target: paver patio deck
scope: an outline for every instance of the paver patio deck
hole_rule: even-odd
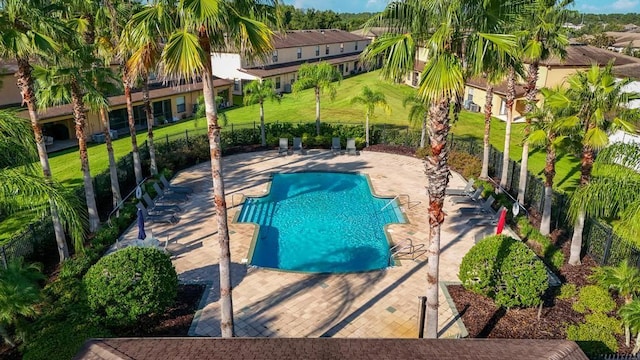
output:
[[[253,268],[244,265],[255,230],[255,225],[236,223],[232,221],[242,206],[237,206],[243,195],[264,195],[273,172],[320,171],[349,171],[369,174],[375,194],[392,197],[398,194],[410,194],[410,204],[402,196],[401,201],[409,224],[392,224],[388,228],[394,244],[410,237],[415,245],[428,243],[428,197],[425,190],[426,181],[425,168],[422,160],[405,156],[361,151],[360,156],[332,155],[328,150],[309,150],[306,155],[278,156],[277,151],[256,152],[223,157],[223,168],[230,234],[235,336],[321,337],[416,338],[418,333],[418,296],[424,295],[426,288],[426,256],[422,255],[415,260],[400,260],[401,265],[380,271],[351,274],[306,274]],[[173,180],[174,184],[191,186],[195,190],[188,203],[181,205],[180,222],[175,225],[147,225],[160,240],[170,239],[168,247],[181,282],[208,284],[201,309],[195,317],[190,336],[220,336],[219,319],[219,287],[217,227],[212,200],[210,163],[206,162],[181,172]],[[474,245],[474,235],[491,231],[491,226],[470,227],[466,222],[470,216],[461,216],[450,202],[445,199],[445,211],[448,215],[443,226],[439,277],[441,282],[456,281],[460,262],[465,253]],[[439,337],[459,337],[462,332],[445,297],[440,290],[439,309]],[[450,180],[450,187],[464,187],[464,180],[455,172]],[[135,237],[135,227],[124,235],[125,239]]]

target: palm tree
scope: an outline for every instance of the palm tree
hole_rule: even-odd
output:
[[[6,214],[25,209],[30,209],[43,216],[50,215],[49,210],[53,206],[59,215],[60,226],[70,234],[77,252],[81,252],[83,248],[83,215],[79,211],[79,204],[74,196],[70,196],[65,188],[50,178],[38,173],[35,163],[39,155],[34,144],[34,139],[29,121],[17,116],[15,112],[8,110],[0,110],[0,151],[13,154],[0,158],[0,207]],[[50,207],[44,206],[49,201]]]
[[[424,45],[429,52],[429,58],[420,77],[419,96],[430,101],[429,120],[429,132],[431,153],[426,162],[426,171],[428,180],[430,243],[428,247],[426,337],[436,339],[438,327],[438,284],[440,241],[440,230],[445,217],[443,205],[449,175],[447,138],[449,131],[449,105],[451,100],[461,94],[464,88],[465,75],[473,76],[482,73],[486,47],[507,51],[515,46],[514,36],[494,34],[494,30],[504,28],[504,21],[509,13],[517,9],[508,4],[498,1],[444,2],[436,0],[432,1],[407,0],[390,3],[377,19],[391,28],[389,33],[376,39],[363,53],[364,60],[371,62],[383,56],[382,76],[396,82],[413,70],[417,45]],[[460,54],[465,54],[464,62]]]
[[[335,99],[337,91],[336,89],[343,77],[336,68],[325,61],[313,64],[304,64],[300,66],[297,76],[297,80],[293,86],[293,92],[296,93],[302,90],[312,88],[314,89],[316,104],[316,125],[317,135],[320,135],[320,97],[322,93],[328,93],[331,100]]]
[[[264,101],[267,100],[276,101],[280,102],[280,98],[275,90],[275,85],[272,80],[255,80],[248,83],[243,89],[244,95],[243,101],[245,105],[259,104],[260,110],[261,145],[266,147],[266,139],[264,119]]]
[[[27,107],[37,147],[39,159],[45,179],[51,180],[51,171],[41,126],[37,112],[37,108],[31,62],[34,58],[58,51],[59,46],[50,35],[64,33],[65,29],[51,14],[57,9],[47,1],[35,0],[0,0],[0,58],[7,59],[16,59],[18,66],[18,71],[16,72],[17,84],[22,96],[23,102]],[[69,253],[60,214],[53,201],[50,201],[50,208],[59,255],[60,263],[69,257]]]
[[[368,147],[370,143],[369,132],[369,119],[373,114],[377,105],[389,114],[391,112],[391,108],[386,101],[385,95],[380,91],[371,90],[368,86],[364,86],[361,95],[355,97],[351,99],[351,104],[359,104],[364,105],[365,109],[366,122],[365,123],[365,136],[366,144]]]
[[[582,129],[580,133],[582,149],[580,185],[581,189],[589,184],[595,157],[595,152],[605,148],[608,144],[607,129],[623,128],[633,132],[633,128],[627,120],[633,118],[634,111],[624,108],[629,101],[640,98],[640,94],[623,92],[623,88],[630,83],[629,79],[618,81],[612,72],[612,63],[603,68],[593,65],[589,71],[575,73],[567,79],[569,87],[565,96],[554,96],[552,106],[566,109],[580,119]],[[582,246],[582,233],[584,228],[585,216],[586,204],[579,204],[585,207],[579,208],[575,205],[571,205],[570,214],[575,221],[572,239],[569,263],[573,265],[579,265]]]
[[[218,226],[218,236],[220,248],[220,258],[219,265],[220,275],[221,331],[223,337],[233,337],[233,315],[230,264],[229,233],[227,222],[227,212],[222,171],[220,136],[221,132],[214,95],[212,67],[210,56],[213,49],[217,50],[242,49],[246,56],[266,56],[272,49],[272,33],[268,26],[255,18],[266,19],[270,13],[275,13],[277,2],[257,2],[253,1],[233,2],[218,0],[182,0],[177,3],[178,17],[175,22],[178,26],[168,37],[161,56],[161,63],[166,75],[189,80],[199,77],[203,83],[203,91],[209,138],[215,210],[215,216]],[[158,2],[151,5],[147,8],[155,8],[158,12],[149,12],[148,17],[139,19],[141,26],[152,19],[147,18],[167,13],[159,8],[164,7],[166,11],[174,6],[172,1],[165,4]],[[139,24],[130,24],[134,27]]]
[[[508,182],[508,175],[510,155],[511,130],[513,121],[513,108],[516,91],[515,81],[516,81],[516,66],[509,66],[507,77],[506,109],[507,115],[505,130],[503,160],[500,182],[500,187],[507,190],[510,190],[510,185]]]
[[[566,7],[571,4],[574,0],[535,0],[530,9],[521,19],[522,31],[521,38],[524,58],[529,64],[525,88],[525,96],[527,103],[525,110],[526,123],[525,132],[525,139],[528,137],[531,118],[529,114],[537,100],[537,86],[539,63],[555,55],[563,59],[566,53],[565,47],[570,43],[565,34],[566,29],[562,27],[566,13]],[[517,200],[524,205],[528,166],[529,143],[525,140],[523,146]]]
[[[403,107],[410,105],[410,107],[408,116],[410,124],[414,124],[419,121],[421,122],[421,133],[420,148],[424,147],[427,133],[427,127],[429,107],[429,102],[422,99],[419,95],[415,94],[410,94],[403,99]]]
[[[625,324],[625,328],[630,330],[637,334],[634,347],[631,354],[636,355],[640,350],[640,300],[635,300],[630,303],[626,304],[619,309],[619,314],[622,319],[623,323]],[[627,346],[629,346],[629,342],[627,340]]]
[[[545,182],[543,209],[542,217],[540,227],[540,233],[545,236],[550,233],[553,190],[553,184],[555,173],[555,165],[557,153],[566,147],[565,140],[580,127],[580,120],[575,116],[563,117],[562,114],[563,109],[556,109],[548,104],[553,102],[553,97],[557,94],[562,94],[563,89],[553,89],[541,88],[545,100],[542,107],[535,106],[531,112],[532,118],[538,119],[531,124],[532,131],[526,140],[532,147],[545,149],[546,155],[546,162],[544,170]]]

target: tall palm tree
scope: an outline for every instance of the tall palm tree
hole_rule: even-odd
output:
[[[31,62],[34,58],[58,51],[59,45],[50,35],[64,34],[66,30],[51,14],[58,9],[48,2],[40,0],[0,0],[0,58],[7,59],[15,59],[18,65],[18,71],[16,72],[17,84],[23,99],[23,103],[27,108],[37,147],[39,159],[45,179],[51,179],[51,171],[41,126],[38,115]],[[61,262],[68,258],[69,254],[62,222],[59,211],[53,201],[50,201],[50,209],[59,256]]]
[[[410,94],[403,99],[403,107],[410,105],[408,116],[410,124],[414,124],[417,122],[421,122],[421,133],[420,148],[424,147],[427,133],[427,128],[429,107],[429,102],[424,100],[417,94]]]
[[[243,89],[244,95],[243,101],[245,105],[259,104],[260,112],[261,145],[266,147],[266,138],[264,118],[264,101],[267,100],[276,101],[280,102],[280,98],[275,90],[275,85],[272,80],[268,79],[269,80],[255,80],[248,83]]]
[[[351,104],[359,104],[364,105],[365,109],[365,137],[366,145],[369,146],[370,142],[369,134],[370,130],[369,127],[369,119],[373,114],[377,106],[382,108],[388,114],[392,111],[386,100],[384,93],[380,91],[372,90],[367,86],[364,86],[362,90],[361,95],[355,97],[351,99]]]
[[[562,94],[563,89],[553,89],[543,88],[541,91],[545,99],[543,105],[539,107],[535,105],[531,113],[531,117],[537,120],[532,122],[531,127],[533,131],[529,133],[528,138],[525,140],[530,143],[532,147],[545,149],[546,155],[546,161],[544,170],[545,180],[543,210],[540,227],[540,234],[547,235],[550,233],[553,190],[557,153],[567,147],[565,140],[580,128],[580,120],[575,116],[562,117],[562,112],[565,109],[556,109],[548,104],[553,102],[553,97],[557,94]]]
[[[605,148],[609,142],[607,131],[617,128],[633,131],[633,126],[628,121],[634,117],[635,110],[630,110],[625,107],[631,100],[640,98],[640,93],[623,93],[623,88],[630,83],[629,79],[618,81],[612,72],[612,63],[603,68],[593,65],[590,70],[573,74],[566,80],[569,86],[566,95],[553,97],[553,106],[557,108],[563,108],[579,118],[581,123],[580,139],[581,143],[581,165],[580,188],[584,188],[590,183],[592,170],[595,158],[595,152]],[[582,235],[584,227],[586,207],[578,209],[574,204],[570,213],[575,220],[572,238],[569,264],[579,266],[582,247]]]
[[[451,100],[461,94],[464,88],[465,75],[473,76],[481,73],[487,46],[505,51],[515,46],[514,36],[493,33],[494,30],[503,28],[503,23],[509,14],[516,9],[512,5],[498,1],[478,1],[458,2],[408,0],[391,2],[377,19],[390,27],[391,32],[378,38],[362,54],[365,61],[375,61],[379,57],[383,57],[382,75],[388,79],[397,81],[413,70],[417,45],[425,45],[430,56],[420,77],[419,93],[422,98],[430,100],[429,121],[429,133],[431,153],[426,162],[426,171],[428,179],[430,243],[428,247],[426,337],[436,339],[438,327],[438,282],[441,227],[445,217],[443,206],[449,173],[447,139],[450,127],[449,120],[449,105]],[[459,54],[465,54],[464,61]]]
[[[305,89],[313,88],[314,90],[316,105],[316,127],[317,135],[320,135],[320,97],[322,93],[328,93],[331,100],[335,99],[337,91],[337,87],[342,79],[342,75],[335,67],[325,61],[313,64],[304,64],[300,66],[297,76],[297,80],[293,86],[293,92],[296,93]]]
[[[529,63],[525,88],[525,96],[527,103],[525,110],[526,123],[525,132],[525,138],[528,136],[531,119],[530,113],[537,99],[537,85],[539,66],[541,62],[555,55],[563,59],[566,53],[565,48],[569,43],[566,32],[562,25],[567,14],[566,7],[571,4],[574,0],[535,0],[527,13],[522,16],[520,22],[522,26],[521,43],[524,59]],[[525,140],[523,146],[517,200],[524,205],[528,166],[529,143]]]
[[[191,80],[197,77],[202,79],[210,149],[215,211],[215,216],[218,226],[218,236],[220,248],[220,258],[219,265],[220,275],[221,331],[223,337],[233,337],[233,315],[230,264],[229,233],[227,222],[227,212],[222,172],[220,134],[221,132],[214,95],[212,67],[210,56],[212,50],[242,50],[246,56],[265,56],[272,51],[272,32],[267,25],[257,19],[268,19],[270,14],[275,14],[277,1],[260,2],[254,1],[230,2],[219,0],[180,0],[177,5],[176,29],[168,37],[161,56],[161,63],[166,76]],[[171,9],[174,2],[156,2],[148,7],[158,9],[154,14],[150,12],[148,16],[155,16],[168,13],[158,8]],[[141,18],[139,25],[151,20]],[[130,24],[134,27],[138,24]]]
[[[634,347],[632,350],[632,354],[635,355],[640,351],[640,300],[636,299],[630,303],[625,305],[620,308],[619,313],[622,320],[625,325],[625,328],[630,330],[637,334]],[[626,346],[629,346],[628,341]]]
[[[509,67],[507,75],[507,90],[505,104],[507,113],[506,116],[507,117],[506,121],[504,141],[503,161],[500,182],[500,187],[507,190],[510,190],[510,185],[508,182],[508,177],[510,154],[510,150],[511,132],[513,120],[513,108],[516,92],[516,69],[513,65]]]

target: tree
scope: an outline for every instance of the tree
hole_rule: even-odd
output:
[[[269,80],[255,80],[248,83],[243,89],[244,95],[243,101],[245,105],[259,104],[260,108],[260,118],[261,140],[261,145],[266,147],[266,139],[264,117],[264,101],[267,100],[276,101],[280,102],[280,96],[276,93],[274,81],[267,79]]]
[[[351,99],[351,104],[359,104],[364,105],[365,109],[366,122],[365,123],[365,136],[366,144],[368,147],[370,143],[369,134],[369,119],[373,114],[375,110],[376,106],[381,107],[385,112],[390,113],[391,109],[387,102],[384,94],[380,91],[371,90],[368,86],[364,86],[362,90],[361,95],[355,97]]]
[[[460,96],[464,88],[465,75],[477,75],[481,73],[487,47],[505,51],[516,46],[514,36],[499,34],[494,31],[504,28],[504,22],[517,7],[512,4],[498,1],[482,1],[454,2],[408,0],[390,3],[376,20],[390,27],[389,33],[378,38],[363,52],[363,60],[373,63],[382,57],[382,77],[397,82],[413,71],[417,46],[424,46],[430,53],[420,78],[418,93],[422,98],[430,101],[429,120],[429,133],[431,153],[426,162],[426,170],[428,181],[430,242],[428,247],[426,337],[436,339],[438,327],[438,282],[441,226],[444,220],[443,204],[449,175],[447,138],[449,131],[449,105],[452,99]]]
[[[214,94],[212,67],[210,56],[212,50],[232,49],[243,50],[245,56],[264,56],[272,51],[272,31],[261,20],[275,22],[275,14],[277,2],[257,2],[253,1],[231,2],[216,0],[183,0],[177,3],[177,18],[168,17],[163,31],[169,30],[172,23],[178,24],[170,34],[166,34],[167,38],[161,57],[161,62],[165,75],[180,79],[193,80],[197,77],[202,79],[203,91],[209,138],[215,210],[215,219],[218,225],[218,237],[220,248],[220,258],[219,263],[220,277],[221,331],[223,337],[233,337],[233,315],[230,264],[229,234],[227,222],[227,214],[221,157],[220,128]],[[133,27],[153,21],[150,17],[164,15],[175,6],[172,2],[164,3],[159,1],[149,5],[146,9],[153,9],[157,11],[149,11],[145,17],[136,18],[138,23],[129,24]]]
[[[637,334],[634,347],[631,354],[636,355],[640,350],[640,300],[636,299],[630,303],[623,306],[619,309],[619,314],[626,328],[628,333],[629,330]],[[627,341],[627,347],[629,344]]]
[[[522,50],[525,61],[529,63],[525,88],[525,96],[527,103],[525,110],[526,123],[525,132],[525,138],[528,137],[531,118],[530,113],[537,100],[537,86],[539,63],[555,55],[563,59],[566,53],[565,48],[569,43],[562,25],[567,14],[566,7],[571,4],[574,0],[534,0],[529,12],[525,13],[521,19],[522,30],[521,41]],[[523,145],[517,200],[524,205],[528,166],[529,143],[525,140]]]
[[[320,62],[313,64],[302,64],[299,69],[297,75],[297,80],[293,86],[293,92],[296,93],[302,90],[312,88],[314,89],[316,104],[316,127],[317,135],[320,135],[320,97],[322,93],[328,93],[331,100],[335,99],[336,93],[336,82],[339,84],[343,77],[336,68],[327,62]]]
[[[15,75],[17,79],[17,85],[22,96],[23,102],[27,107],[37,147],[39,159],[45,179],[51,180],[51,171],[41,126],[37,112],[37,108],[31,62],[33,59],[59,50],[59,45],[50,35],[64,35],[67,29],[51,15],[57,9],[48,2],[39,0],[0,0],[0,58],[7,59],[16,59],[18,66],[18,70]],[[60,262],[66,260],[69,256],[62,220],[54,202],[50,202],[50,208],[58,250]]]
[[[621,128],[631,131],[634,129],[628,121],[634,117],[635,110],[630,110],[624,107],[630,101],[640,98],[640,94],[623,92],[624,87],[629,84],[630,80],[626,79],[618,81],[612,72],[612,64],[608,64],[605,68],[601,68],[594,64],[590,70],[573,74],[566,80],[569,86],[566,95],[554,96],[552,106],[565,109],[580,119],[581,127],[579,138],[581,145],[581,165],[580,188],[586,187],[590,182],[596,151],[604,149],[609,143],[607,131],[612,129]],[[570,216],[575,220],[572,238],[569,264],[579,266],[582,247],[582,234],[584,226],[587,204],[572,199],[576,204],[570,205]],[[575,193],[579,193],[582,189],[578,189]]]
[[[424,100],[417,94],[410,94],[403,99],[403,107],[411,106],[409,112],[408,116],[410,124],[414,124],[417,122],[421,122],[421,133],[420,148],[424,147],[427,133],[428,114],[429,108],[429,102]]]
[[[541,107],[535,106],[531,112],[531,117],[538,120],[531,123],[532,131],[526,140],[530,143],[532,147],[544,149],[546,153],[546,161],[544,170],[545,180],[544,196],[542,217],[540,227],[540,234],[547,236],[550,232],[553,191],[553,187],[555,172],[555,165],[558,152],[567,147],[566,141],[580,126],[580,120],[575,116],[563,117],[562,114],[563,109],[554,108],[548,104],[553,102],[553,97],[557,94],[562,94],[563,90],[559,89],[541,89],[545,100]]]

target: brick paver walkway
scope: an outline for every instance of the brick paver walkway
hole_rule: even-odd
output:
[[[359,156],[333,155],[327,150],[310,150],[307,155],[278,156],[276,151],[240,154],[224,157],[223,161],[231,244],[234,319],[236,336],[318,337],[415,338],[418,332],[418,297],[426,292],[426,255],[413,260],[401,260],[401,265],[381,271],[354,274],[314,275],[252,268],[244,265],[255,230],[255,225],[234,223],[233,219],[242,208],[238,205],[243,195],[263,195],[267,190],[271,172],[320,171],[354,171],[368,174],[375,192],[380,195],[410,194],[411,204],[403,196],[402,201],[409,224],[393,224],[388,227],[394,244],[411,237],[414,245],[427,244],[428,238],[426,179],[423,161],[409,157],[384,153],[362,152]],[[197,313],[191,332],[193,336],[220,336],[219,321],[219,288],[217,227],[212,200],[210,164],[206,162],[183,171],[173,179],[174,184],[192,186],[195,191],[188,203],[184,204],[179,223],[173,226],[147,225],[160,240],[169,239],[169,250],[181,282],[208,284],[201,311]],[[456,208],[446,201],[445,210],[448,214],[442,232],[439,281],[458,281],[457,273],[461,259],[474,243],[475,234],[492,231],[492,226],[473,227],[466,224],[469,216],[458,215]],[[439,313],[440,337],[458,337],[462,333],[449,305],[441,291]],[[464,187],[464,181],[459,175],[453,174],[449,187]],[[135,226],[125,237],[135,237]]]

